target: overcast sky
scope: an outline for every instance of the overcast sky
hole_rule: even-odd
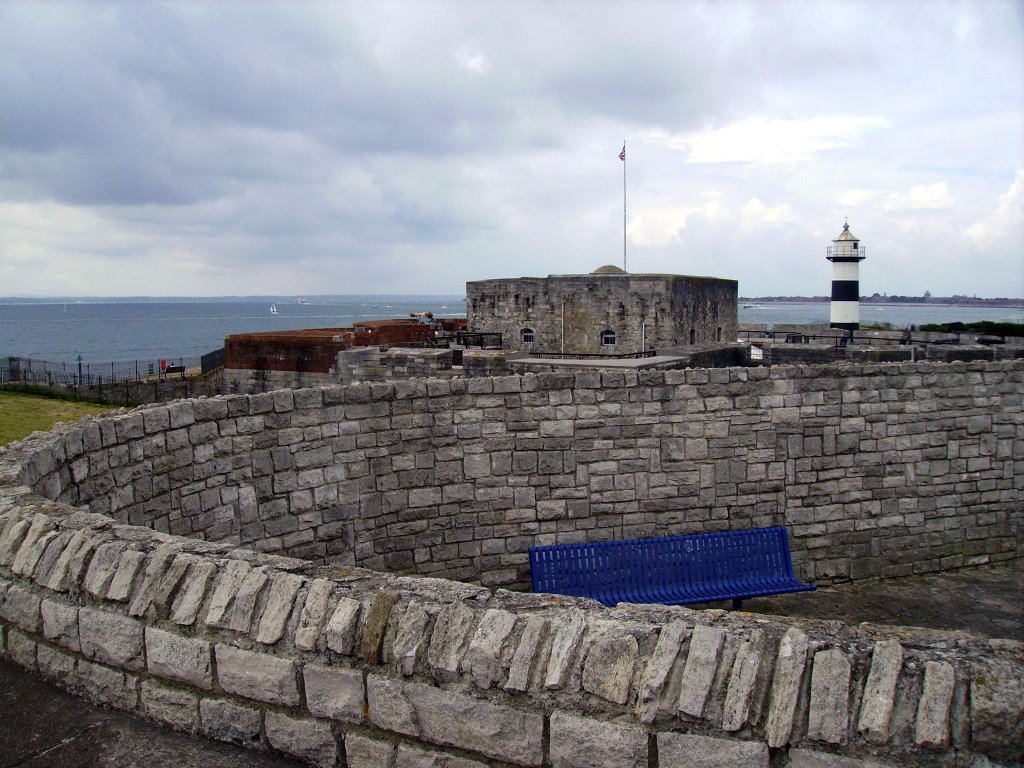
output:
[[[586,272],[623,261],[623,140],[627,143],[628,270],[736,278],[742,295],[828,294],[832,268],[824,254],[847,218],[869,257],[861,266],[861,293],[1024,296],[1024,2],[933,2],[441,2],[396,3],[0,3],[0,295],[462,294],[466,280]]]

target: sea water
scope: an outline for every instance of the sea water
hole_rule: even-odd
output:
[[[329,296],[301,298],[237,297],[210,299],[140,299],[0,300],[0,357],[17,356],[56,362],[97,362],[166,359],[195,357],[222,347],[228,334],[322,327],[347,327],[358,321],[407,317],[412,313],[431,311],[436,317],[466,317],[465,298],[452,296]],[[861,325],[889,324],[898,328],[927,323],[982,320],[1024,322],[1024,309],[1008,307],[970,307],[926,305],[861,305]],[[828,303],[785,304],[767,303],[738,309],[740,322],[775,324],[828,324]]]

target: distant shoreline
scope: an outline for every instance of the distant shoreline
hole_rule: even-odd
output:
[[[874,301],[866,299],[862,299],[858,302],[863,305],[882,306],[917,307],[978,307],[1024,309],[1024,299],[993,300],[953,301],[906,302],[886,301]],[[748,303],[753,302],[767,304],[829,304],[831,300],[827,298],[818,299],[810,298],[795,298],[777,299],[760,297],[739,297],[738,301]]]

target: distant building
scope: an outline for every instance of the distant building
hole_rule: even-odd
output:
[[[500,332],[505,349],[550,353],[605,354],[627,354],[683,346],[736,341],[738,283],[733,280],[665,274],[628,274],[616,266],[603,266],[590,274],[484,280],[467,282],[467,327],[469,332]]]
[[[853,331],[859,329],[859,262],[866,258],[866,249],[860,247],[860,241],[850,232],[848,223],[844,222],[843,230],[827,250],[827,259],[833,263],[833,273],[830,312],[830,327]]]

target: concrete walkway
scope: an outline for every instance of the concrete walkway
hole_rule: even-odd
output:
[[[190,737],[78,700],[6,661],[0,663],[0,768],[232,768],[293,768],[301,764],[279,757]],[[910,625],[961,630],[991,637],[1024,640],[1024,571],[1020,563],[1005,567],[845,585],[814,592],[755,599],[744,603],[745,611],[839,620],[852,624],[867,622]]]

